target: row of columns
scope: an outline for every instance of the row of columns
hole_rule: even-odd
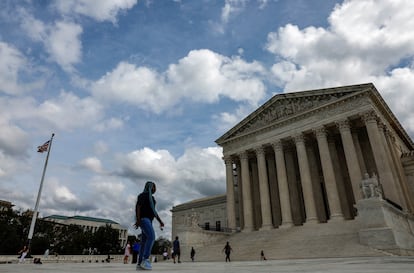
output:
[[[240,161],[243,215],[244,231],[250,231],[254,229],[253,210],[253,202],[250,181],[249,160],[247,150],[235,155],[225,157],[227,188],[227,215],[229,228],[236,228],[235,199],[233,176],[233,157],[238,157]],[[345,218],[342,211],[333,161],[331,155],[325,125],[313,130],[316,137],[321,162],[323,178],[325,183],[327,200],[330,211],[330,220],[341,220]],[[361,199],[360,184],[362,180],[362,171],[360,165],[363,161],[357,153],[358,141],[351,132],[351,127],[348,119],[343,119],[336,123],[339,130],[345,156],[347,168],[355,201]],[[303,132],[292,137],[296,147],[306,218],[306,223],[317,223],[318,219],[315,198],[312,186],[310,166]],[[370,111],[361,116],[364,122],[380,179],[395,185],[390,164],[387,160],[387,156],[378,122],[378,118],[374,111]],[[281,227],[288,227],[293,225],[285,156],[282,140],[278,139],[271,143],[275,156],[281,213]],[[261,229],[269,229],[273,227],[267,170],[264,145],[254,149],[257,159],[262,222]]]

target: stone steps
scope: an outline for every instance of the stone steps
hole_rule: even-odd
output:
[[[308,224],[286,228],[248,232],[242,232],[230,235],[228,238],[220,242],[215,242],[196,249],[196,261],[224,261],[225,256],[222,250],[226,242],[229,241],[233,251],[231,255],[232,260],[238,261],[243,260],[259,260],[261,250],[263,250],[267,259],[290,259],[309,258],[332,257],[361,257],[380,256],[391,255],[385,252],[376,250],[360,244],[358,234],[359,227],[357,221],[353,220],[346,221],[333,221],[328,223],[312,224]],[[182,260],[188,260],[190,255],[183,254]]]

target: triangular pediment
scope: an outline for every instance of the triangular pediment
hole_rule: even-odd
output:
[[[360,85],[356,85],[322,89],[297,92],[279,94],[274,96],[255,111],[248,116],[221,137],[215,141],[219,144],[222,143],[229,139],[255,131],[281,120],[288,119],[293,116],[300,115],[327,104],[333,103],[352,95],[372,88],[373,84],[362,84]]]

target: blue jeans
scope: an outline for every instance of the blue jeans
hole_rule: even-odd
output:
[[[155,233],[152,225],[152,221],[148,218],[141,218],[141,222],[140,227],[142,231],[141,244],[141,246],[139,254],[138,264],[141,264],[142,260],[148,259],[151,254],[151,252],[155,239]]]

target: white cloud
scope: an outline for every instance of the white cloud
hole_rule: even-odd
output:
[[[18,75],[19,71],[23,68],[26,63],[26,59],[18,50],[11,46],[3,42],[0,42],[0,60],[1,58],[0,67],[0,91],[1,91],[7,94],[13,94],[20,93],[22,89],[18,82]]]
[[[186,150],[184,155],[177,159],[177,169],[182,170],[182,173],[179,174],[180,179],[189,180],[193,182],[198,181],[214,180],[213,181],[224,179],[222,178],[225,177],[222,156],[222,149],[217,147],[213,147],[201,148],[195,147]],[[210,170],[216,170],[213,172]]]
[[[231,16],[239,13],[244,9],[248,0],[226,0],[225,3],[224,7],[222,9],[221,18],[223,23],[227,23],[230,19]]]
[[[158,182],[163,186],[158,190],[167,192],[171,190],[177,192],[177,197],[185,196],[188,191],[192,192],[199,196],[204,196],[213,193],[217,194],[221,189],[224,194],[223,182],[225,179],[224,167],[222,159],[222,149],[217,147],[203,148],[194,147],[186,150],[184,154],[176,159],[167,150],[153,150],[149,148],[145,148],[137,150],[125,155],[119,155],[117,161],[121,163],[122,169],[121,176],[131,177],[133,181],[138,181],[142,183],[148,180]],[[202,186],[198,190],[196,186]]]
[[[163,83],[156,72],[146,67],[136,67],[136,66],[122,61],[111,73],[108,73],[92,85],[92,92],[95,97],[111,102],[115,101],[122,102],[126,102],[137,106],[146,110],[151,110],[158,112],[169,104],[168,100],[163,98],[162,93]]]
[[[3,181],[10,181],[14,176],[19,174],[23,172],[27,172],[28,171],[28,167],[26,166],[26,162],[20,157],[15,155],[15,154],[10,155],[5,152],[4,149],[3,144],[0,144],[0,179]],[[3,188],[2,190],[0,187],[0,192],[3,192],[3,198],[7,197],[7,195]]]
[[[161,74],[147,67],[137,67],[132,64],[122,62],[111,72],[92,84],[91,88],[93,96],[112,103],[115,101],[135,105],[142,109],[159,113],[170,109],[181,101],[186,100],[207,103],[217,102],[221,96],[227,97],[235,101],[245,101],[255,106],[265,96],[265,87],[262,81],[265,70],[261,64],[257,62],[249,63],[237,57],[229,58],[208,50],[193,50],[176,64],[171,64],[166,72]]]
[[[217,147],[212,147],[204,148],[194,147],[186,150],[182,156],[175,158],[166,150],[153,150],[149,148],[145,148],[131,152],[127,154],[119,154],[116,161],[120,163],[122,171],[118,174],[122,177],[126,177],[135,183],[136,187],[128,187],[135,188],[137,192],[133,192],[131,196],[124,198],[124,204],[126,209],[122,210],[123,222],[132,221],[134,213],[133,209],[136,201],[136,196],[142,192],[146,181],[150,180],[155,182],[157,186],[157,191],[155,195],[157,203],[156,208],[163,219],[166,223],[166,232],[170,232],[171,222],[171,216],[170,209],[174,206],[195,199],[207,196],[225,193],[225,169],[222,158],[222,149]],[[96,187],[102,184],[97,182]]]
[[[123,171],[123,175],[130,177],[134,177],[138,179],[151,180],[160,180],[169,181],[173,180],[176,174],[175,165],[175,160],[171,154],[166,150],[160,150],[154,151],[149,148],[143,148],[143,149],[134,151],[126,155],[120,155],[118,160],[121,164]]]
[[[99,129],[99,131],[116,129],[122,126],[122,121],[114,118],[105,119],[104,108],[91,97],[87,97],[81,98],[70,92],[61,91],[58,97],[48,99],[40,103],[36,102],[33,98],[27,96],[23,98],[0,98],[0,127],[2,127],[4,132],[12,132],[17,133],[28,128],[32,128],[40,130],[49,129],[65,131],[70,131],[81,128],[92,128]],[[12,140],[15,144],[17,139],[17,135]],[[19,124],[22,126],[18,127],[14,124]]]
[[[220,131],[225,131],[234,126],[248,115],[257,108],[256,107],[251,105],[247,105],[241,104],[232,112],[226,112],[218,113],[220,114],[214,116],[214,118],[217,122],[218,127]]]
[[[101,162],[98,158],[94,157],[89,157],[82,160],[81,160],[79,164],[83,167],[84,167],[96,173],[103,173],[104,171]]]
[[[44,82],[38,79],[32,82],[27,80],[24,82],[20,79],[22,74],[27,76],[36,71],[31,67],[29,62],[25,56],[17,49],[11,45],[0,41],[0,92],[10,95],[19,95],[26,91],[43,86]]]
[[[57,62],[64,70],[69,71],[73,70],[73,65],[81,61],[82,51],[82,47],[81,42],[79,37],[83,31],[81,26],[75,23],[60,21],[62,22],[56,22],[54,26],[51,29],[48,38],[45,42],[46,49],[50,54],[53,60]]]
[[[94,195],[99,196],[100,199],[101,197],[101,202],[106,202],[109,200],[116,200],[121,196],[124,194],[125,186],[125,184],[113,178],[103,177],[95,177],[93,181],[91,182],[89,186],[94,194]]]
[[[93,1],[85,0],[75,0],[71,1],[56,1],[54,4],[58,10],[64,14],[68,15],[75,14],[79,14],[90,17],[98,21],[111,21],[112,23],[116,23],[118,14],[123,11],[130,9],[137,3],[137,0],[101,0],[97,2]]]
[[[123,127],[124,123],[121,119],[115,118],[111,118],[107,120],[105,120],[95,126],[94,127],[95,130],[99,132],[110,130],[119,129]]]
[[[65,211],[68,213],[73,214],[73,212],[78,211],[94,209],[96,206],[93,200],[88,199],[84,200],[72,190],[61,182],[58,178],[54,177],[50,177],[44,181],[44,185],[42,193],[42,207],[51,208],[49,209],[43,209],[43,214],[50,214],[54,213],[54,209],[60,212]]]
[[[414,2],[408,1],[379,0],[381,1],[360,0],[356,1],[346,1],[342,4],[336,6],[329,18],[330,26],[326,28],[309,27],[302,29],[296,26],[289,24],[268,35],[267,50],[275,55],[278,62],[273,65],[272,72],[275,78],[274,82],[288,91],[370,82],[375,84],[391,108],[413,134],[414,132],[409,106],[400,107],[407,104],[402,100],[413,99],[413,91],[409,81],[414,73],[413,69],[414,43],[414,18],[411,11],[414,10]]]
[[[46,100],[39,105],[38,109],[34,109],[35,111],[34,115],[50,124],[54,128],[62,130],[71,130],[77,128],[94,125],[98,121],[102,119],[103,115],[103,109],[101,105],[97,103],[90,97],[82,98],[77,97],[76,95],[70,92],[61,91],[60,95],[56,98]]]
[[[24,113],[25,110],[29,110],[24,106],[30,105],[29,100],[22,98],[16,99],[12,99],[0,97],[0,132],[1,130],[0,139],[0,151],[6,155],[15,157],[20,158],[26,155],[26,151],[29,147],[29,136],[23,127],[15,123],[15,119],[19,113]],[[5,165],[11,166],[8,164],[2,164],[4,170]]]
[[[33,15],[24,10],[20,10],[21,26],[34,41],[42,43],[50,57],[50,59],[62,67],[65,71],[72,72],[74,71],[73,66],[81,61],[82,53],[82,45],[80,40],[80,36],[83,31],[82,27],[78,24],[68,21],[57,21],[54,23],[50,23],[46,24],[39,20],[33,17]]]

